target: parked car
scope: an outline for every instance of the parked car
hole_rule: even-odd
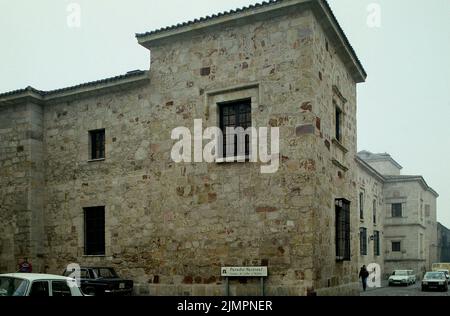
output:
[[[402,285],[406,286],[411,285],[416,283],[416,277],[413,270],[395,270],[393,274],[389,277],[388,282],[389,282],[389,286],[398,285]]]
[[[134,284],[132,280],[127,280],[120,278],[113,268],[107,267],[81,267],[80,272],[80,281],[81,289],[84,294],[99,296],[107,295],[118,296],[127,296],[132,295]],[[65,270],[63,275],[67,276],[71,275],[74,271],[69,271]]]
[[[18,273],[14,273],[12,274],[4,274],[0,275],[0,296],[31,296],[40,297],[57,296],[61,297],[84,296],[80,289],[77,286],[75,279],[61,276],[44,274]]]
[[[424,291],[432,289],[436,289],[444,291],[448,291],[448,280],[444,272],[438,272],[434,271],[436,272],[427,272],[424,277],[422,281],[422,291]]]

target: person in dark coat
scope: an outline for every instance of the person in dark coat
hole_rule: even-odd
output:
[[[363,290],[366,291],[367,287],[367,280],[370,274],[369,273],[365,265],[361,268],[359,275],[359,279],[360,277],[362,280]]]

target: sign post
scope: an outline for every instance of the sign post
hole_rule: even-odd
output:
[[[229,277],[259,277],[261,284],[261,290],[262,296],[265,296],[264,279],[268,277],[268,267],[221,267],[221,276],[227,278],[225,279],[226,285],[226,295],[228,296],[230,295],[229,282]]]

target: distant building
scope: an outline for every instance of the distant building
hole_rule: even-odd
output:
[[[438,260],[437,219],[436,202],[438,195],[426,182],[422,176],[401,175],[402,166],[395,161],[389,154],[374,154],[367,151],[359,152],[357,160],[360,171],[359,184],[360,190],[359,195],[364,207],[359,207],[365,210],[371,200],[373,204],[372,210],[377,206],[381,206],[381,213],[382,229],[378,230],[373,223],[365,218],[361,218],[360,239],[361,251],[359,260],[363,263],[384,261],[383,274],[388,274],[397,269],[410,269],[415,271],[419,277]],[[376,231],[380,231],[381,245],[383,249],[380,253],[381,258],[377,257],[373,258],[373,254],[364,251],[367,240],[373,239]],[[382,196],[380,197],[380,184],[382,188]],[[378,215],[378,210],[372,212]]]
[[[450,229],[444,226],[440,223],[439,222],[437,227],[438,235],[438,261],[441,262],[445,262],[449,263],[450,261]]]

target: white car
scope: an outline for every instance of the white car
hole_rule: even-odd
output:
[[[42,274],[18,273],[11,274],[0,274],[0,296],[31,296],[40,297],[57,296],[61,297],[76,296],[84,296],[77,285],[76,281],[72,278],[54,275]]]
[[[404,285],[406,286],[411,285],[416,283],[416,277],[413,271],[411,270],[395,270],[393,274],[389,277],[389,286],[398,285]]]

